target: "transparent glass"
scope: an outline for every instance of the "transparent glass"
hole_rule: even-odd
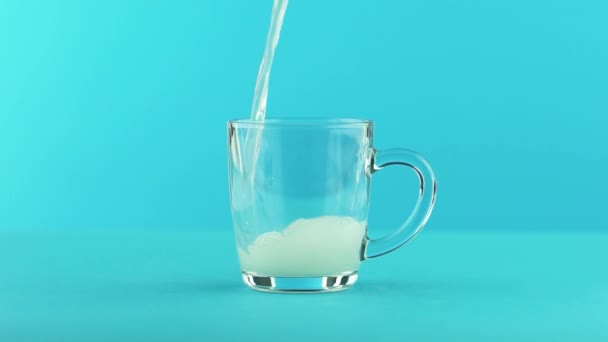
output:
[[[230,121],[228,125],[229,149],[229,179],[233,222],[239,258],[244,282],[253,289],[275,292],[320,292],[347,289],[356,282],[360,265],[363,260],[383,255],[405,244],[423,228],[433,209],[436,193],[436,180],[431,166],[420,154],[404,149],[376,150],[373,145],[373,122],[353,119],[271,119],[264,122],[245,120]],[[419,199],[413,211],[393,233],[383,238],[373,240],[367,237],[370,190],[372,175],[383,168],[392,165],[405,166],[414,170],[420,179]]]

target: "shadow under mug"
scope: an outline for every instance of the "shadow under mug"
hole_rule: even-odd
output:
[[[274,292],[321,292],[348,289],[356,282],[361,261],[391,252],[411,240],[424,226],[431,214],[435,201],[437,185],[433,170],[427,161],[418,153],[405,149],[376,150],[373,145],[373,121],[354,119],[269,119],[262,122],[247,120],[236,120],[228,122],[230,192],[232,217],[243,281],[253,289]],[[419,198],[413,211],[393,233],[379,239],[369,239],[367,232],[371,180],[375,172],[392,165],[409,167],[416,172],[420,181]]]

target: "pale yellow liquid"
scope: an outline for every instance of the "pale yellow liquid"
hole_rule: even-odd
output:
[[[245,250],[239,248],[239,255],[242,271],[263,276],[296,277],[338,276],[358,271],[361,261],[361,253],[366,231],[366,223],[357,221],[349,217],[325,216],[309,219],[298,219],[281,232],[269,232],[261,235]]]
[[[340,276],[358,271],[361,261],[361,254],[366,232],[366,223],[357,221],[349,217],[325,216],[309,219],[298,219],[281,232],[269,232],[261,235],[245,250],[238,248],[242,271],[262,276],[295,277]],[[259,71],[251,114],[251,120],[261,122],[265,120],[266,114],[269,82],[275,51],[278,44],[284,17],[287,9],[288,0],[274,0],[274,4],[265,52]],[[243,160],[252,172],[250,177],[253,178],[262,131],[256,128],[247,134],[245,146],[245,155],[251,157]],[[250,199],[247,203],[252,203],[255,199]]]

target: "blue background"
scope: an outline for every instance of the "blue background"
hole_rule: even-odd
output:
[[[270,17],[271,0],[134,1],[55,1],[1,0],[0,5],[0,341],[231,341],[249,339],[308,341],[333,339],[388,341],[604,341],[608,340],[607,207],[608,180],[608,2],[600,0],[395,1],[291,0],[271,78],[269,117],[317,116],[370,118],[376,121],[376,147],[409,147],[428,157],[439,178],[438,203],[425,231],[404,248],[362,264],[360,279],[352,290],[325,296],[271,295],[250,291],[241,283],[232,230],[228,193],[226,121],[248,117]],[[399,168],[388,168],[374,176],[370,229],[373,237],[389,232],[401,221],[417,196],[416,176]]]
[[[398,146],[416,149],[431,161],[439,178],[438,204],[429,226],[437,230],[607,230],[608,222],[603,212],[608,184],[603,177],[608,171],[608,38],[607,4],[602,1],[391,1],[295,0],[290,4],[271,80],[268,116],[339,116],[375,119],[377,148]],[[64,1],[59,2],[3,0],[0,4],[0,229],[111,228],[231,228],[227,186],[226,120],[249,115],[255,81],[267,31],[272,1]],[[401,220],[400,192],[415,193],[415,178],[401,182],[399,169],[375,178],[371,221],[377,226],[391,226]]]

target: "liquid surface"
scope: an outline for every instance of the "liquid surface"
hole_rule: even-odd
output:
[[[239,256],[242,270],[260,275],[289,277],[306,276],[333,276],[358,271],[361,260],[361,252],[366,230],[366,223],[357,221],[349,217],[324,216],[316,218],[296,220],[281,232],[270,232],[262,234],[251,244],[247,247],[247,251],[239,248]]]

